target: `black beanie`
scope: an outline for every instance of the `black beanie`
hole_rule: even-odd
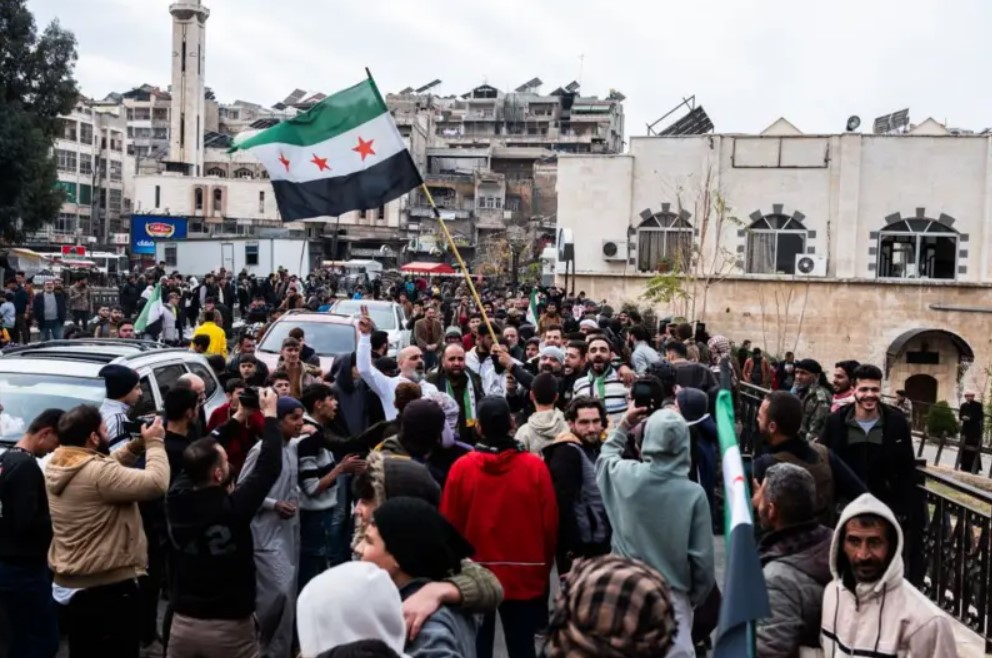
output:
[[[477,405],[477,419],[484,437],[489,441],[498,441],[503,440],[508,436],[511,429],[511,412],[505,397],[491,395],[483,398]]]
[[[135,371],[128,367],[116,364],[108,364],[99,371],[98,375],[104,378],[107,398],[118,400],[126,396],[139,382],[139,376]]]
[[[427,578],[431,580],[440,580],[460,571],[461,560],[474,554],[475,550],[440,513],[434,506],[420,499],[405,497],[391,498],[376,509],[373,516],[376,527],[385,544],[386,550],[392,555],[403,572],[414,578]]]
[[[441,495],[440,487],[424,465],[409,458],[384,455],[381,475],[383,486],[383,493],[386,500],[399,497],[411,497],[423,500],[435,507],[439,507]],[[370,457],[370,470],[374,460]]]

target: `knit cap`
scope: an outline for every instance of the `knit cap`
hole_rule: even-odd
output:
[[[563,364],[565,357],[563,350],[560,348],[550,345],[543,347],[540,351],[540,356],[543,357],[547,356],[554,359]]]
[[[139,374],[127,366],[116,364],[108,364],[101,369],[98,374],[104,378],[107,398],[117,400],[123,398],[139,383]]]
[[[295,398],[287,396],[278,397],[277,404],[277,417],[281,419],[292,413],[297,409],[304,409],[304,407],[300,401]]]
[[[436,507],[420,499],[405,497],[391,498],[373,512],[374,523],[385,544],[385,548],[394,558],[402,571],[413,578],[427,578],[431,580],[439,580],[459,572],[461,561],[474,553],[474,549],[440,513]]]

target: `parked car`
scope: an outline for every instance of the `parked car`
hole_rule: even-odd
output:
[[[168,348],[152,341],[117,339],[78,339],[36,343],[7,349],[0,358],[0,403],[4,407],[0,419],[0,452],[17,441],[34,418],[47,408],[68,409],[82,403],[100,405],[105,398],[105,385],[98,373],[106,365],[112,363],[128,366],[139,373],[142,392],[141,401],[130,410],[134,419],[149,419],[162,410],[165,394],[183,374],[192,373],[204,378],[205,386],[204,421],[217,408],[226,402],[223,390],[205,358],[186,349]]]
[[[325,374],[329,372],[336,355],[356,351],[358,338],[357,319],[350,316],[331,313],[323,313],[305,310],[294,310],[286,313],[270,325],[259,341],[255,356],[268,366],[270,373],[275,371],[283,341],[292,329],[298,327],[304,330],[304,340],[307,345],[315,350],[320,360],[320,367]]]
[[[396,302],[376,300],[337,300],[329,311],[336,314],[358,316],[362,306],[367,306],[370,316],[378,330],[386,331],[389,336],[389,348],[388,355],[395,357],[398,351],[411,344],[411,331],[406,329],[407,319],[403,307]]]

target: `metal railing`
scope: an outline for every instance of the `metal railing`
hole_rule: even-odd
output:
[[[992,566],[989,561],[992,550],[992,492],[968,484],[965,479],[972,476],[954,477],[927,466],[926,459],[917,459],[918,474],[926,505],[926,512],[919,552],[923,573],[921,591],[943,610],[983,638],[986,653],[992,653]],[[743,383],[739,387],[736,398],[737,418],[740,423],[740,446],[742,454],[753,455],[762,450],[762,440],[758,429],[757,410],[769,390]],[[939,462],[941,452],[945,446],[958,446],[959,440],[939,438],[935,464]],[[924,447],[930,439],[925,432],[914,432],[914,439],[919,440],[918,455],[923,456]],[[983,444],[981,453],[990,454],[989,448]],[[954,468],[959,470],[961,450]]]

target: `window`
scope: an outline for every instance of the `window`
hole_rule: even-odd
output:
[[[141,378],[140,383],[142,395],[137,404],[131,409],[131,413],[134,418],[141,418],[155,413],[156,409],[156,402],[151,388],[150,379],[146,376]]]
[[[384,204],[383,206],[379,206],[376,212],[375,218],[378,220],[385,220],[386,216]]]
[[[93,171],[93,160],[92,155],[80,153],[79,156],[79,174],[92,175]]]
[[[204,207],[204,191],[202,187],[197,187],[194,191],[194,207],[195,211],[202,211]]]
[[[169,108],[155,108],[153,111],[153,121],[168,121],[169,117]]]
[[[92,145],[94,137],[93,125],[85,122],[80,124],[80,142],[84,144]]]
[[[92,205],[92,186],[87,184],[79,184],[79,195],[78,200],[79,204],[84,205]]]
[[[75,230],[75,216],[68,213],[59,213],[54,224],[54,231],[57,233],[73,233]]]
[[[121,212],[122,202],[122,191],[119,189],[110,189],[109,192],[107,208],[108,212],[114,214],[114,213],[118,214]]]
[[[223,190],[219,188],[215,188],[213,191],[213,197],[212,210],[215,212],[221,212],[223,204]]]
[[[129,117],[131,119],[135,121],[149,121],[151,118],[151,112],[150,108],[135,108],[133,111],[133,115]]]
[[[57,187],[61,189],[64,193],[64,202],[75,204],[77,201],[77,183],[58,180],[56,183]]]
[[[155,127],[152,131],[152,135],[153,139],[160,140],[167,140],[169,137],[168,133],[169,129],[165,127]]]
[[[746,272],[754,274],[795,274],[795,256],[805,253],[807,230],[801,222],[791,216],[781,215],[768,215],[754,222],[747,231],[746,264]]]
[[[206,171],[206,176],[215,176],[221,178],[226,178],[226,174],[224,170],[216,167],[212,167]]]
[[[77,171],[77,153],[75,152],[63,149],[57,149],[57,167],[59,171],[74,173]]]
[[[217,381],[215,376],[212,371],[205,366],[197,362],[187,362],[187,366],[192,373],[202,378],[205,384],[205,389],[204,394],[207,399],[212,397],[217,388]]]
[[[521,199],[518,197],[511,197],[506,197],[505,209],[511,211],[515,212],[520,210],[521,203]]]
[[[60,120],[61,126],[61,138],[72,141],[77,141],[77,122],[73,120],[62,119]]]
[[[177,244],[164,244],[164,259],[167,265],[173,267],[177,266]]]
[[[879,254],[877,277],[882,278],[943,279],[955,279],[957,274],[958,234],[954,229],[937,221],[924,218],[916,218],[891,223],[880,232],[878,240]]]
[[[221,230],[223,234],[230,235],[237,235],[238,231],[238,227],[237,222],[232,220],[222,222],[222,226]]]
[[[255,266],[259,265],[259,245],[256,243],[245,243],[245,264],[249,266]]]
[[[250,179],[254,178],[253,172],[246,168],[240,168],[234,171],[234,178],[239,179]]]
[[[265,191],[259,191],[259,200],[258,204],[259,210],[259,214],[264,214],[265,210]]]
[[[687,215],[681,216],[674,213],[664,212],[650,217],[641,223],[637,229],[637,269],[642,272],[667,271],[687,271],[690,265],[693,247],[693,231]]]
[[[180,377],[186,374],[186,370],[181,364],[172,364],[158,367],[152,370],[161,396],[164,399],[168,391],[176,385]]]
[[[154,189],[155,198],[154,201],[154,207],[158,209],[161,205],[161,189],[159,185],[156,185]]]
[[[205,227],[203,221],[190,221],[188,227],[189,233],[206,233]]]
[[[120,182],[122,179],[122,170],[123,166],[121,161],[115,160],[109,160],[109,178],[111,182]]]

